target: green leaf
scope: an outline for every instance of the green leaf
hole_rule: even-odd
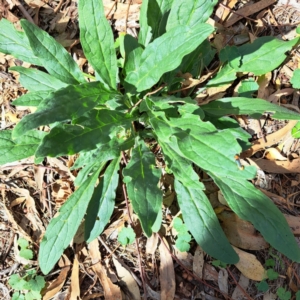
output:
[[[137,140],[136,146],[133,148],[131,160],[123,171],[124,178],[123,180],[126,184],[128,196],[131,201],[134,211],[138,216],[145,234],[149,237],[152,235],[152,227],[156,220],[161,207],[163,198],[161,190],[158,187],[158,183],[161,175],[161,171],[155,167],[155,157],[153,154],[141,140]]]
[[[119,97],[119,94],[115,91],[111,91],[104,87],[102,83],[98,82],[92,82],[79,85],[70,85],[65,88],[52,92],[47,98],[42,100],[39,105],[37,111],[33,114],[26,115],[16,126],[13,131],[13,137],[15,138],[22,135],[29,130],[30,130],[42,125],[47,125],[59,121],[64,121],[77,118],[84,114],[85,112],[89,111],[98,105],[105,104],[106,101],[115,97]]]
[[[296,300],[300,300],[300,291],[297,291],[296,294]],[[297,29],[298,29],[298,28],[297,27]],[[299,32],[298,33],[299,35]]]
[[[300,138],[300,121],[293,127],[292,132],[292,134],[293,138],[297,139]]]
[[[257,230],[263,235],[264,239],[276,249],[294,261],[300,262],[300,250],[286,220],[283,215],[269,198],[247,181],[238,176],[238,174],[232,174],[235,176],[220,176],[220,174],[213,174],[212,172],[208,172],[220,189],[232,210],[241,218],[252,223]],[[244,173],[244,170],[238,173]],[[289,248],[285,246],[289,244]]]
[[[292,77],[290,81],[294,89],[295,88],[300,89],[300,69],[296,69],[294,72]]]
[[[39,264],[41,269],[44,274],[48,274],[51,270],[71,241],[77,230],[86,211],[89,201],[92,196],[100,168],[92,175],[74,192],[60,209],[59,211],[59,215],[53,218],[48,225],[46,232],[40,245],[39,258]]]
[[[0,21],[0,52],[12,55],[17,58],[23,61],[28,62],[32,64],[41,66],[42,62],[39,59],[33,52],[26,36],[23,32],[17,31],[12,23],[7,20],[3,18]]]
[[[184,1],[178,0],[173,0],[172,8],[167,22],[167,31],[179,25],[187,25],[191,27],[197,26],[198,24],[205,23],[211,15],[213,11],[214,7],[218,1],[216,0],[188,0]]]
[[[125,57],[125,63],[124,68],[125,74],[132,72],[138,68],[143,50],[143,49],[139,44],[137,40],[132,36],[128,34],[124,36],[124,48],[126,56]]]
[[[140,27],[139,36],[138,40],[139,44],[146,46],[153,40],[154,40],[158,37],[165,32],[165,28],[167,20],[173,1],[174,0],[144,0],[141,6],[139,24],[140,22]]]
[[[186,233],[184,234],[179,234],[175,244],[176,248],[181,252],[185,252],[189,250],[190,249],[190,245],[189,242],[191,241],[191,237],[190,234]]]
[[[290,291],[286,291],[285,288],[282,287],[278,288],[278,289],[276,293],[280,300],[290,300],[291,298],[291,293]]]
[[[63,82],[70,84],[76,84],[81,83],[86,81],[83,75],[78,66],[67,51],[53,38],[47,33],[31,23],[24,19],[21,20],[21,24],[29,41],[31,48],[34,53],[39,59],[45,69],[52,75]]]
[[[256,285],[256,286],[258,290],[259,291],[263,292],[267,292],[269,288],[269,287],[268,283],[264,280],[263,280],[257,284]]]
[[[274,280],[278,278],[279,274],[272,269],[268,269],[267,271],[267,275],[269,280]]]
[[[300,120],[300,114],[296,112],[289,110],[285,108],[268,102],[268,101],[261,99],[252,99],[241,97],[236,97],[232,98],[224,98],[219,100],[213,101],[207,104],[200,107],[208,114],[219,117],[227,115],[242,115],[247,114],[254,118],[258,118],[264,113],[271,113],[273,119],[296,120]]]
[[[84,150],[85,151],[92,150],[105,144],[109,144],[111,140],[115,138],[114,145],[118,145],[119,149],[123,148],[122,143],[126,144],[126,138],[122,138],[122,134],[130,128],[132,120],[130,116],[116,111],[104,110],[92,110],[80,118],[75,120],[73,125],[64,124],[55,126],[43,140],[36,153],[36,157],[42,157],[49,156],[54,157],[64,155],[71,155]],[[80,138],[80,143],[77,142]]]
[[[31,68],[27,68],[15,66],[16,67],[12,67],[8,70],[11,70],[16,71],[20,73],[20,78],[19,80],[23,87],[32,92],[43,91],[57,90],[61,88],[63,88],[67,86],[67,84],[48,74],[39,70]]]
[[[109,166],[106,170],[102,179],[97,187],[94,192],[92,198],[90,202],[87,210],[87,214],[85,220],[85,238],[87,242],[90,242],[99,236],[102,232],[109,221],[114,209],[116,195],[116,191],[119,181],[119,175],[118,173],[120,160],[120,156],[112,161]]]
[[[35,152],[42,139],[47,133],[35,130],[30,131],[18,138],[12,141],[12,130],[2,130],[0,133],[0,165],[16,161],[32,156]]]
[[[111,27],[106,19],[102,1],[94,0],[84,1],[86,0],[80,0],[78,5],[80,36],[80,41],[86,57],[96,72],[96,78],[116,90],[117,82],[117,76],[118,72],[116,55],[114,47],[114,39]]]
[[[32,291],[36,291],[40,292],[45,286],[46,283],[44,277],[39,275],[34,278],[29,280],[26,285],[26,289]]]
[[[274,267],[275,266],[275,262],[274,259],[268,259],[267,261],[266,259],[265,265],[269,267]]]
[[[208,254],[227,263],[233,264],[238,262],[239,258],[229,243],[221,227],[210,203],[203,191],[202,185],[199,184],[198,189],[194,189],[187,186],[182,185],[179,181],[175,179],[175,189],[178,201],[185,223],[197,242],[203,249]]]
[[[13,289],[18,290],[23,290],[24,288],[24,286],[27,282],[17,274],[12,274],[14,275],[11,275],[9,280],[8,281],[9,284]]]
[[[228,84],[232,82],[236,79],[236,72],[229,64],[225,64],[223,67],[214,78],[210,80],[206,86],[208,87],[217,86],[222,86]]]
[[[25,300],[25,299],[24,295],[20,294],[19,292],[15,292],[12,297],[12,300]]]
[[[251,78],[252,79],[244,80],[241,82],[241,86],[238,89],[238,93],[239,97],[253,98],[254,95],[257,91],[259,87],[259,85]]]
[[[286,58],[286,52],[292,49],[292,47],[299,41],[299,37],[289,41],[283,41],[278,39],[271,36],[266,36],[257,38],[252,44],[246,44],[238,48],[239,55],[233,59],[229,61],[230,66],[238,72],[251,72],[255,75],[262,75],[273,70],[279,66]]]
[[[157,82],[163,74],[174,69],[179,66],[183,57],[191,52],[209,36],[209,34],[213,32],[213,27],[207,24],[201,24],[192,30],[187,26],[181,25],[172,29],[158,38],[146,47],[142,54],[139,67],[134,71],[127,74],[125,81],[135,86],[138,92],[140,92],[150,88]]]
[[[119,233],[118,238],[118,242],[122,244],[124,246],[131,244],[134,242],[136,236],[135,233],[132,228],[124,227],[123,227],[121,231]]]
[[[12,102],[13,105],[18,106],[28,106],[37,107],[42,101],[43,100],[49,97],[49,96],[52,92],[52,90],[47,90],[49,91],[41,91],[28,93],[24,95],[23,95]]]
[[[29,249],[21,249],[19,255],[20,253],[20,256],[28,260],[32,259],[33,257],[33,251]]]

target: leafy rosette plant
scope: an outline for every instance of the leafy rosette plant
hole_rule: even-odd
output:
[[[214,31],[214,27],[206,23],[213,10],[216,0],[168,0],[144,0],[141,8],[138,40],[127,34],[119,37],[119,47],[115,48],[113,33],[105,17],[102,1],[97,0],[79,0],[79,15],[80,41],[86,57],[95,72],[95,77],[83,73],[66,50],[48,34],[25,20],[20,21],[24,32],[17,31],[11,23],[3,18],[0,23],[0,51],[37,66],[42,66],[46,71],[16,67],[10,68],[20,73],[20,82],[30,92],[13,101],[13,105],[37,107],[35,112],[27,115],[11,130],[0,130],[0,163],[2,164],[33,156],[38,164],[46,157],[80,154],[72,169],[81,169],[75,183],[76,189],[49,224],[40,246],[39,263],[44,274],[48,274],[71,241],[83,219],[85,220],[85,238],[88,243],[102,233],[111,216],[115,205],[116,190],[121,176],[134,211],[139,219],[145,235],[149,237],[160,229],[162,218],[162,206],[163,194],[158,185],[163,169],[156,166],[155,156],[149,147],[149,141],[156,141],[160,146],[165,164],[165,171],[174,175],[177,198],[185,224],[195,240],[209,254],[217,259],[230,264],[238,262],[238,256],[231,246],[222,230],[215,213],[204,191],[205,187],[192,166],[197,166],[209,175],[219,187],[230,207],[239,217],[251,222],[271,245],[294,261],[300,262],[300,251],[284,217],[270,199],[248,182],[256,176],[256,169],[252,165],[242,169],[237,166],[235,156],[250,147],[249,136],[230,115],[249,115],[257,118],[266,112],[271,113],[274,119],[300,119],[299,114],[269,103],[261,99],[238,97],[220,99],[201,106],[197,105],[193,91],[183,99],[176,90],[180,89],[180,78],[177,74],[189,72],[196,78],[201,78],[204,68],[209,65],[216,54],[208,38]],[[233,82],[237,77],[237,72],[251,72],[255,75],[262,75],[279,66],[286,59],[286,52],[298,43],[299,38],[286,42],[270,37],[259,37],[251,44],[224,48],[219,55],[222,66],[218,74],[202,87],[206,88]],[[128,158],[128,165],[121,164],[122,151]],[[50,128],[47,133],[36,128],[46,124]],[[104,174],[96,187],[100,172]]]

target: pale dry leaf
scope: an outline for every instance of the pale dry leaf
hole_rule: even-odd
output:
[[[263,297],[263,300],[275,300],[277,299],[277,295],[272,293],[273,292],[269,291],[265,293]]]
[[[239,262],[235,265],[245,277],[255,281],[260,281],[266,278],[266,272],[263,266],[262,265],[253,254],[248,253],[233,246],[234,250],[235,250],[239,257]]]
[[[273,148],[269,148],[265,151],[264,156],[266,158],[269,160],[273,161],[276,160],[286,161],[287,159],[287,158],[283,156],[277,148],[271,147]]]
[[[204,252],[198,244],[194,254],[193,263],[193,272],[200,278],[204,277],[203,276],[204,258]]]
[[[300,220],[299,216],[295,216],[284,214],[285,219],[286,219],[288,224],[292,231],[295,236],[300,236]]]
[[[101,263],[101,255],[99,249],[99,243],[97,239],[96,239],[89,243],[89,254],[91,258],[91,261],[92,267],[98,278],[103,288],[106,300],[122,300],[122,294],[120,288],[116,285],[114,285],[108,277],[107,272],[105,268]]]
[[[239,279],[239,285],[236,286],[233,293],[231,297],[234,300],[240,300],[244,299],[245,295],[241,288],[243,288],[245,292],[246,291],[250,281],[249,278],[245,277],[242,273]]]
[[[175,274],[173,262],[172,258],[168,250],[165,245],[167,245],[167,242],[164,238],[164,244],[161,242],[159,246],[160,258],[160,278],[161,296],[161,300],[165,300],[174,299],[176,286],[175,278]]]
[[[286,88],[284,89],[278,90],[269,96],[267,100],[272,103],[277,104],[278,104],[281,97],[284,96],[288,96],[294,93],[295,90],[292,88]]]
[[[80,292],[79,273],[79,266],[78,257],[77,259],[78,254],[75,254],[73,264],[71,276],[71,284],[69,290],[69,292],[66,298],[71,300],[73,299],[80,300]]]
[[[228,273],[226,269],[221,268],[218,274],[218,285],[221,292],[225,294],[228,294]]]
[[[157,248],[159,239],[158,236],[158,234],[152,234],[152,236],[151,237],[147,239],[146,246],[146,254],[154,255],[155,252]]]
[[[142,298],[141,297],[138,285],[134,279],[129,271],[127,270],[113,257],[112,259],[114,264],[116,268],[117,273],[119,278],[127,287],[131,295],[130,299],[135,300],[139,300]]]
[[[257,81],[258,85],[259,85],[257,97],[258,98],[267,100],[270,95],[269,94],[269,89],[267,89],[268,86],[272,78],[272,74],[273,73],[269,72],[265,74],[261,76],[260,75]]]
[[[34,167],[34,176],[38,191],[42,191],[43,189],[44,176],[46,169],[46,168],[36,165]]]
[[[217,282],[218,280],[218,273],[215,268],[211,265],[207,263],[205,263],[204,266],[203,276],[205,280],[208,280]]]
[[[41,7],[45,8],[52,9],[49,5],[44,2],[40,0],[25,0],[25,1],[30,7],[37,8],[41,8]]]

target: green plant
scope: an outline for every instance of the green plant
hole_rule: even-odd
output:
[[[19,238],[17,242],[20,247],[21,248],[19,253],[21,257],[25,258],[25,259],[29,260],[33,258],[33,252],[30,248],[29,250],[29,243],[26,239],[22,238]]]
[[[118,238],[118,242],[122,244],[124,246],[129,245],[127,244],[132,244],[134,241],[136,236],[134,230],[131,228],[123,227],[121,231],[119,233]]]
[[[188,229],[186,225],[184,224],[183,223],[181,219],[177,217],[173,221],[173,226],[174,228],[177,232],[177,237],[175,245],[179,251],[184,252],[189,250],[190,248],[191,235],[188,233]]]
[[[24,276],[21,277],[20,275],[16,274],[10,276],[9,283],[12,288],[18,292],[14,292],[13,297],[12,295],[12,300],[35,300],[42,299],[41,292],[45,285],[45,281],[43,276],[37,275],[35,270],[27,270]]]
[[[300,119],[299,114],[269,103],[261,99],[238,97],[220,99],[201,106],[194,100],[197,90],[191,88],[184,98],[180,91],[182,78],[178,74],[189,72],[195,78],[200,78],[216,53],[208,39],[214,31],[213,27],[205,23],[213,11],[216,0],[194,0],[182,1],[144,0],[141,9],[138,41],[130,35],[121,35],[115,45],[113,34],[104,14],[102,2],[97,0],[79,0],[79,15],[80,41],[86,56],[95,71],[95,77],[82,73],[65,49],[45,32],[25,20],[20,21],[24,32],[17,31],[5,18],[0,21],[0,51],[46,69],[47,73],[40,70],[17,67],[11,68],[20,73],[20,82],[30,92],[14,101],[13,105],[38,107],[36,112],[25,116],[13,129],[0,131],[0,165],[34,155],[36,164],[42,162],[45,157],[80,154],[72,169],[81,169],[75,183],[78,188],[61,208],[58,216],[52,219],[40,244],[39,261],[42,272],[46,274],[51,270],[75,234],[83,218],[85,219],[85,238],[88,243],[102,232],[113,212],[121,162],[122,178],[134,211],[138,216],[145,235],[149,236],[160,229],[162,217],[162,191],[157,187],[161,176],[161,169],[156,166],[155,156],[149,148],[149,144],[157,141],[162,151],[165,163],[165,171],[174,174],[177,198],[185,224],[197,242],[208,254],[226,263],[237,263],[238,256],[230,245],[204,192],[205,187],[192,165],[198,166],[210,176],[218,186],[232,210],[240,217],[251,222],[270,244],[294,261],[300,261],[300,251],[284,217],[271,200],[249,182],[257,174],[254,167],[239,168],[236,163],[236,155],[250,147],[249,136],[230,115],[249,115],[257,118],[266,112],[276,119]],[[286,58],[286,53],[299,42],[299,38],[285,42],[272,37],[259,37],[251,44],[239,46],[227,46],[218,54],[222,67],[217,75],[202,86],[203,89],[234,82],[239,72],[251,72],[258,77],[279,66]],[[248,91],[248,97],[252,95],[255,86],[250,80],[241,90],[242,94]],[[35,129],[48,124],[51,129],[47,132]],[[100,171],[104,174],[99,184],[95,187]]]

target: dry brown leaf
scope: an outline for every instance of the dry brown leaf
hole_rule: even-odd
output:
[[[175,278],[175,274],[173,262],[172,258],[168,250],[166,248],[167,242],[164,238],[164,243],[161,242],[159,246],[160,258],[160,276],[161,296],[161,300],[169,300],[174,299],[176,286]]]
[[[70,262],[67,257],[63,255],[59,262],[59,266],[61,267],[61,270],[58,277],[47,285],[45,290],[43,290],[43,300],[48,300],[54,297],[62,288],[67,278],[67,276],[71,266]]]
[[[285,219],[286,219],[288,224],[292,231],[295,236],[300,236],[300,220],[299,216],[295,216],[289,215],[284,214]]]
[[[135,300],[139,300],[142,298],[141,297],[138,285],[134,279],[129,271],[127,270],[113,257],[113,262],[116,268],[117,273],[119,278],[127,287],[130,293],[131,293],[130,298],[130,299]]]
[[[35,8],[39,8],[43,7],[44,8],[52,9],[51,7],[44,2],[40,0],[25,0],[26,3],[30,6]]]
[[[217,282],[218,280],[218,273],[215,268],[211,265],[207,263],[204,263],[204,270],[203,275],[205,276],[203,276],[205,280],[208,280]]]
[[[295,293],[299,290],[298,289],[297,285],[293,282],[293,278],[295,275],[295,270],[293,269],[293,265],[290,265],[288,268],[286,273],[289,279],[289,286],[291,290]]]
[[[204,277],[203,276],[204,258],[204,253],[200,246],[198,245],[195,252],[193,262],[193,272],[200,278]]]
[[[243,158],[250,157],[257,152],[273,145],[278,143],[283,139],[286,134],[290,132],[292,128],[296,125],[298,121],[294,120],[290,121],[289,121],[287,125],[279,130],[265,137],[267,141],[266,143],[264,139],[265,138],[262,138],[252,143],[252,147],[245,151],[241,153],[240,157]]]
[[[264,157],[265,157],[269,160],[273,161],[275,160],[286,161],[287,159],[287,158],[283,156],[277,148],[271,147],[273,148],[268,148],[265,152]]]
[[[72,268],[71,279],[71,284],[67,295],[66,300],[71,300],[73,299],[80,300],[80,293],[79,274],[79,264],[77,256],[77,254],[75,254]]]
[[[245,277],[242,273],[239,280],[239,285],[237,285],[231,297],[234,300],[238,300],[243,299],[243,298],[245,295],[241,288],[239,287],[241,287],[246,291],[249,284],[249,278]]]
[[[245,6],[238,10],[237,11],[238,14],[232,14],[229,18],[225,23],[224,25],[225,27],[229,27],[236,23],[238,21],[243,18],[251,15],[258,12],[267,7],[275,3],[277,1],[275,0],[261,0],[261,1],[251,4]]]
[[[294,93],[295,90],[292,88],[284,88],[286,89],[278,90],[274,93],[269,96],[267,100],[268,101],[275,104],[278,104],[281,97],[284,96],[288,96]]]
[[[248,253],[237,248],[233,246],[234,249],[238,255],[240,260],[239,261],[235,266],[239,269],[242,274],[248,278],[255,281],[260,281],[266,278],[266,274],[265,270],[262,265],[253,254]]]
[[[283,174],[292,173],[299,173],[300,169],[300,160],[299,158],[291,161],[272,161],[264,159],[254,159],[252,160],[255,165],[262,170],[269,173]]]
[[[101,263],[101,255],[99,249],[99,243],[97,239],[96,239],[89,243],[89,254],[91,258],[92,267],[98,278],[103,288],[106,300],[122,300],[122,294],[120,288],[116,285],[113,284],[107,275],[107,272],[105,268]]]
[[[218,218],[222,221],[221,225],[227,237],[231,244],[237,247],[248,250],[258,250],[265,249],[269,247],[269,245],[260,234],[259,234],[251,223],[241,219],[233,212],[229,211],[223,211],[222,213],[218,214]]]

